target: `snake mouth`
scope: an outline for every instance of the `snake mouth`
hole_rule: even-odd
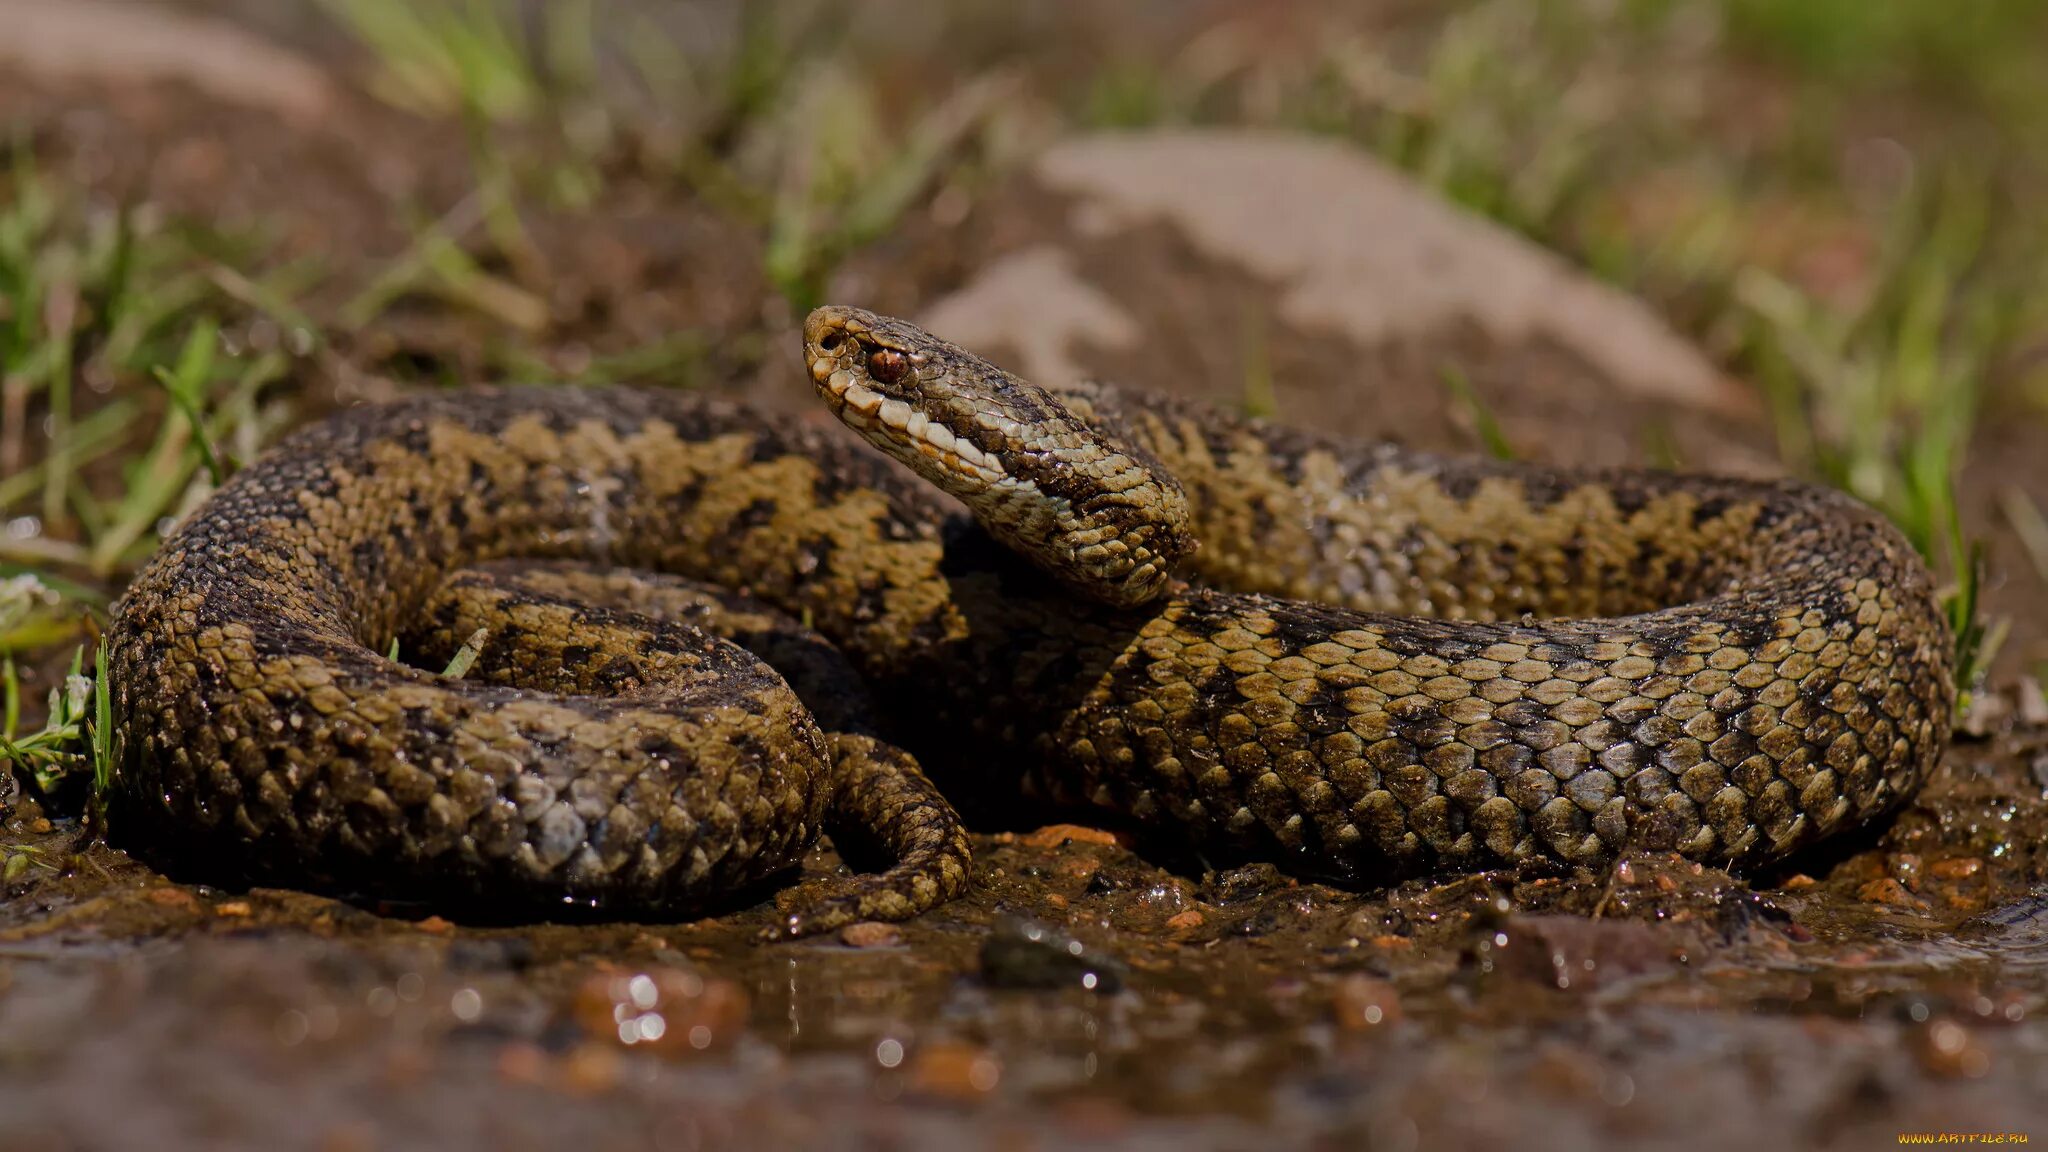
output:
[[[1003,481],[1007,475],[1001,461],[973,441],[973,412],[940,373],[930,353],[899,328],[907,327],[856,308],[822,307],[812,311],[805,323],[805,360],[814,385],[833,413],[862,437],[943,487],[983,486]]]

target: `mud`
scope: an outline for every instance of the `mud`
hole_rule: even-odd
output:
[[[1353,892],[1297,881],[1263,865],[1218,872],[1161,857],[1109,830],[1068,826],[980,833],[974,894],[916,922],[798,943],[759,944],[770,904],[688,924],[490,924],[455,908],[365,907],[278,890],[223,891],[175,883],[90,840],[76,806],[0,792],[0,844],[31,861],[0,887],[0,1148],[724,1148],[1009,1148],[1874,1147],[1914,1132],[2048,1133],[2048,729],[2006,692],[1982,734],[1961,740],[1916,801],[1879,829],[1744,879],[1668,857],[1635,857],[1600,875],[1542,866]],[[1245,378],[1243,331],[1263,332],[1279,418],[1465,452],[1479,449],[1478,430],[1442,390],[1442,364],[1460,364],[1527,456],[1640,463],[1652,442],[1700,467],[1755,464],[1757,425],[1586,388],[1592,367],[1553,343],[1505,344],[1470,329],[1398,339],[1373,352],[1286,325],[1273,288],[1155,224],[1103,240],[1077,256],[1079,270],[1130,310],[1145,337],[1134,349],[1081,348],[1080,366],[1143,385],[1236,396]],[[351,97],[314,133],[180,86],[0,78],[0,115],[24,127],[42,165],[96,203],[141,196],[169,211],[255,223],[357,287],[405,244],[401,203],[447,211],[467,188],[459,132]],[[657,381],[732,389],[791,408],[805,403],[791,326],[760,273],[758,234],[624,163],[590,214],[528,219],[550,285],[541,366],[562,370],[681,331],[699,343]],[[980,267],[1068,228],[1073,202],[1024,183],[979,198],[963,216],[920,210],[841,269],[832,289],[876,308],[914,313],[968,283]],[[302,415],[420,381],[492,371],[502,335],[472,315],[417,300],[296,363],[288,387]],[[2008,484],[2043,475],[2021,427],[1988,430],[1982,474]],[[348,55],[265,5],[177,5],[254,16],[251,27],[340,61]],[[1993,607],[2018,614],[2016,646],[2048,634],[2033,587],[2016,573]],[[305,302],[322,315],[348,295],[335,286]],[[840,866],[826,846],[805,870]]]

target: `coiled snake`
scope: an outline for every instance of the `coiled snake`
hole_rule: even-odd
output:
[[[116,730],[116,831],[156,857],[243,877],[470,908],[590,905],[621,914],[687,913],[789,869],[824,828],[889,855],[890,866],[782,893],[789,931],[916,914],[964,890],[970,860],[961,822],[900,741],[954,789],[1022,788],[1049,802],[1101,809],[1209,854],[1260,856],[1355,883],[1542,855],[1594,867],[1637,847],[1723,862],[1759,861],[1872,817],[1913,792],[1944,746],[1951,708],[1950,639],[1926,570],[1899,533],[1854,500],[1813,486],[1448,459],[1288,430],[1177,400],[1090,386],[1046,392],[901,321],[830,307],[808,318],[804,358],[820,394],[847,425],[930,482],[924,484],[840,432],[684,393],[515,387],[437,394],[346,412],[297,434],[226,485],[169,540],[121,600],[108,641]],[[473,637],[482,654],[464,679],[433,671]]]

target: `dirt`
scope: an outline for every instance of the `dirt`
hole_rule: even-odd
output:
[[[1912,1132],[2048,1133],[2048,726],[2006,689],[1987,732],[1959,740],[1928,787],[1889,823],[1743,879],[1668,857],[1634,857],[1599,875],[1540,865],[1357,893],[1294,880],[1268,867],[1171,869],[1112,831],[1070,826],[979,834],[975,892],[913,923],[765,945],[766,903],[694,923],[514,925],[480,922],[459,908],[364,907],[283,890],[224,891],[177,883],[88,838],[75,809],[4,796],[0,844],[33,848],[35,863],[0,889],[0,1149],[721,1147],[998,1148],[1875,1147]],[[922,209],[839,271],[832,291],[891,312],[938,308],[1006,256],[1061,244],[1068,275],[1121,305],[1129,326],[1040,352],[1133,383],[1243,399],[1247,331],[1261,334],[1279,418],[1463,452],[1481,447],[1473,417],[1445,394],[1443,366],[1460,368],[1526,456],[1640,463],[1654,443],[1697,466],[1750,467],[1761,435],[1752,418],[1616,392],[1570,343],[1454,325],[1361,346],[1351,336],[1302,328],[1276,305],[1287,286],[1202,248],[1160,220],[1075,240],[1076,197],[1019,178],[978,199],[963,217]],[[401,203],[446,210],[467,189],[458,133],[347,94],[317,132],[177,85],[0,78],[0,116],[25,124],[44,168],[98,201],[143,195],[171,212],[262,221],[290,254],[319,254],[358,283],[405,244]],[[552,290],[543,357],[561,367],[687,329],[708,349],[680,381],[803,406],[791,326],[759,272],[759,237],[676,189],[623,169],[591,213],[529,220]],[[421,302],[294,369],[305,411],[395,389],[390,376],[479,372],[495,334],[473,318]],[[1985,436],[2003,483],[2042,475],[2017,429]],[[2021,637],[2048,636],[2048,621],[2021,598]],[[822,846],[806,870],[839,866]]]

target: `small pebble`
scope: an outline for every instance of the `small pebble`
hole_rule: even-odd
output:
[[[386,1052],[383,1074],[387,1083],[394,1087],[407,1088],[417,1086],[434,1071],[434,1057],[422,1043],[409,1040],[397,1044]]]
[[[1336,1020],[1339,1026],[1349,1031],[1366,1031],[1397,1023],[1402,1016],[1399,993],[1390,982],[1364,975],[1354,974],[1343,979],[1338,985],[1333,1003]]]
[[[318,1145],[320,1152],[372,1152],[377,1146],[375,1126],[365,1121],[342,1124],[326,1131]]]
[[[148,889],[144,897],[152,904],[181,911],[197,911],[200,902],[188,890],[178,887],[166,886]]]
[[[1923,1069],[1932,1075],[1942,1078],[1974,1078],[1983,1076],[1990,1067],[1990,1055],[1976,1043],[1969,1029],[1954,1020],[1937,1016],[1914,1034],[1914,1049]]]
[[[1262,862],[1204,875],[1201,886],[1201,898],[1211,903],[1226,905],[1251,900],[1271,892],[1296,886],[1297,881],[1283,873],[1274,864]]]
[[[1200,928],[1206,923],[1206,919],[1200,911],[1193,909],[1188,909],[1171,916],[1166,922],[1166,926],[1171,930],[1184,932]]]
[[[415,928],[422,932],[437,935],[451,935],[455,930],[455,924],[437,915],[431,915],[415,923]]]
[[[917,1092],[958,1100],[976,1099],[994,1091],[1001,1079],[1001,1064],[995,1055],[985,1048],[961,1042],[937,1042],[920,1047],[913,1058],[909,1072],[910,1087]]]
[[[1102,861],[1092,855],[1069,855],[1059,859],[1058,868],[1061,874],[1075,880],[1088,881],[1102,868]]]
[[[674,1058],[729,1046],[745,1030],[748,1016],[748,998],[738,984],[726,979],[705,977],[682,967],[593,974],[580,985],[571,1006],[571,1015],[590,1040]]]
[[[2020,722],[2025,725],[2038,726],[2048,725],[2048,691],[2039,680],[2031,676],[2022,676],[2017,684],[2018,702],[2017,711]]]
[[[1685,962],[1697,940],[1680,926],[1631,920],[1593,919],[1563,914],[1515,914],[1491,930],[1478,933],[1470,954],[1482,973],[1494,972],[1561,990],[1584,990],[1643,975],[1664,973]]]
[[[1346,921],[1343,930],[1344,935],[1350,940],[1364,940],[1384,933],[1385,917],[1369,909],[1353,913]]]
[[[1946,880],[1959,880],[1976,875],[1984,867],[1981,857],[1958,857],[1939,860],[1931,866],[1930,870],[1936,877]]]
[[[1111,1142],[1126,1134],[1132,1126],[1135,1116],[1130,1107],[1115,1100],[1103,1097],[1084,1096],[1060,1101],[1054,1108],[1064,1136],[1075,1144],[1086,1145]]]
[[[1100,993],[1114,993],[1122,988],[1127,968],[1117,959],[1045,924],[1014,917],[1001,918],[984,941],[979,959],[983,982],[994,988],[1031,989],[1077,988]]]
[[[1867,902],[1924,911],[1928,906],[1926,902],[1915,896],[1897,880],[1889,876],[1864,883],[1857,891],[1858,898]]]
[[[901,932],[897,925],[873,921],[862,921],[845,926],[839,933],[841,942],[852,948],[878,948],[893,947],[901,942]]]
[[[620,1059],[615,1049],[598,1042],[581,1044],[571,1050],[561,1062],[559,1083],[573,1093],[587,1095],[602,1094],[612,1089],[618,1081],[620,1069]]]
[[[214,911],[217,916],[233,918],[244,918],[251,915],[251,905],[246,901],[237,900],[224,902],[215,906]]]
[[[512,1084],[533,1087],[543,1086],[547,1081],[549,1062],[546,1052],[537,1045],[524,1042],[512,1042],[501,1048],[496,1061],[496,1070],[500,1079]]]
[[[1116,834],[1105,830],[1072,824],[1054,824],[1043,827],[1019,837],[1019,842],[1033,847],[1044,848],[1054,848],[1069,843],[1080,843],[1112,846],[1117,843]]]

